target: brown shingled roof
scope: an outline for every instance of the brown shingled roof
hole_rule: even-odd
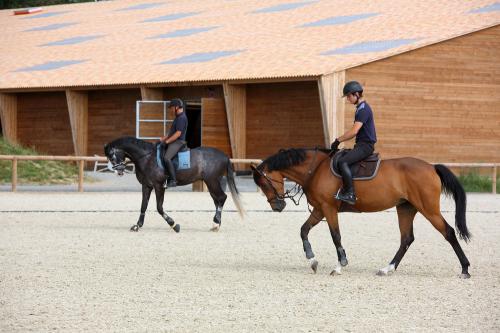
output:
[[[311,77],[348,68],[500,24],[500,2],[479,0],[416,1],[412,0],[389,0],[348,2],[327,0],[247,0],[243,1],[213,0],[152,0],[140,1],[122,0],[45,7],[42,13],[14,17],[12,10],[0,10],[0,89],[38,88],[140,84],[301,77]]]

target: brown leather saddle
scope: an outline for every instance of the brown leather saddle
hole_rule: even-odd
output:
[[[379,153],[374,153],[363,160],[355,163],[350,166],[351,172],[353,176],[353,180],[368,180],[372,179],[377,175],[380,163]],[[338,159],[348,153],[351,149],[343,149],[336,153],[331,160],[330,165],[330,169],[334,176],[342,178],[341,173],[338,166]]]

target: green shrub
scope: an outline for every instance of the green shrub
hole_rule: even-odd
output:
[[[481,175],[476,172],[468,172],[470,173],[458,175],[458,179],[464,188],[466,192],[491,192],[492,188],[492,183],[491,176]],[[497,174],[497,193],[500,193],[499,188],[500,190],[500,181]]]
[[[25,183],[50,184],[62,184],[73,183],[77,180],[78,168],[75,162],[51,161],[18,161],[18,183]],[[8,143],[0,136],[0,155],[38,155],[35,150],[16,145],[12,145]],[[0,160],[0,183],[11,183],[12,171],[12,162],[9,160]]]

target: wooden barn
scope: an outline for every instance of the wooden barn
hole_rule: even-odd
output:
[[[122,135],[160,137],[166,129],[163,122],[139,121],[164,119],[164,104],[136,103],[140,101],[162,101],[177,97],[185,101],[189,120],[188,139],[190,146],[215,146],[236,158],[264,158],[281,148],[326,146],[352,124],[354,108],[341,99],[343,83],[356,79],[364,85],[366,98],[374,110],[379,140],[375,148],[384,157],[413,156],[436,162],[499,162],[500,155],[500,3],[486,0],[456,1],[399,1],[353,2],[271,0],[267,1],[124,0],[45,7],[40,13],[14,16],[12,10],[0,11],[0,115],[3,136],[11,141],[34,147],[43,153],[59,155],[102,155],[103,144]]]

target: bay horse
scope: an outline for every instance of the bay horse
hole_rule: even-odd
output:
[[[127,158],[135,164],[135,171],[137,179],[142,185],[142,201],[139,219],[137,223],[131,227],[130,231],[138,231],[143,227],[145,215],[151,192],[155,190],[158,212],[175,232],[180,232],[180,225],[175,223],[173,219],[164,212],[163,207],[165,189],[163,185],[166,179],[164,169],[157,164],[157,146],[159,142],[154,144],[134,137],[121,137],[105,145],[104,152],[113,170],[117,171],[118,175],[123,175]],[[226,175],[229,188],[236,207],[241,217],[244,212],[239,196],[239,192],[235,184],[233,167],[228,156],[218,149],[210,147],[191,148],[190,169],[176,170],[178,185],[186,185],[198,180],[204,180],[216,207],[216,212],[213,219],[214,225],[211,230],[216,231],[220,230],[222,210],[227,197],[223,190],[222,177]]]
[[[470,264],[458,241],[453,228],[449,225],[440,212],[440,196],[442,192],[453,197],[456,206],[455,223],[459,236],[467,242],[471,237],[466,224],[466,196],[465,191],[451,171],[443,165],[433,165],[416,158],[407,157],[381,160],[378,173],[372,180],[354,181],[356,192],[358,198],[354,206],[348,207],[359,212],[376,212],[396,207],[401,237],[399,248],[389,265],[379,270],[377,275],[387,275],[394,272],[414,239],[413,228],[414,217],[418,211],[434,226],[451,245],[459,259],[462,269],[460,278],[470,278],[468,268]],[[293,149],[283,150],[269,157],[257,166],[251,165],[254,181],[264,193],[273,211],[281,212],[286,206],[285,199],[292,197],[284,188],[284,178],[290,180],[301,186],[309,204],[313,207],[311,214],[301,228],[301,235],[304,251],[312,269],[315,273],[318,265],[308,238],[309,231],[325,217],[328,224],[331,236],[337,251],[338,262],[331,275],[341,274],[341,268],[348,264],[346,254],[341,242],[341,237],[338,220],[338,213],[344,211],[345,205],[333,197],[342,184],[342,180],[331,174],[330,167],[329,149]]]

